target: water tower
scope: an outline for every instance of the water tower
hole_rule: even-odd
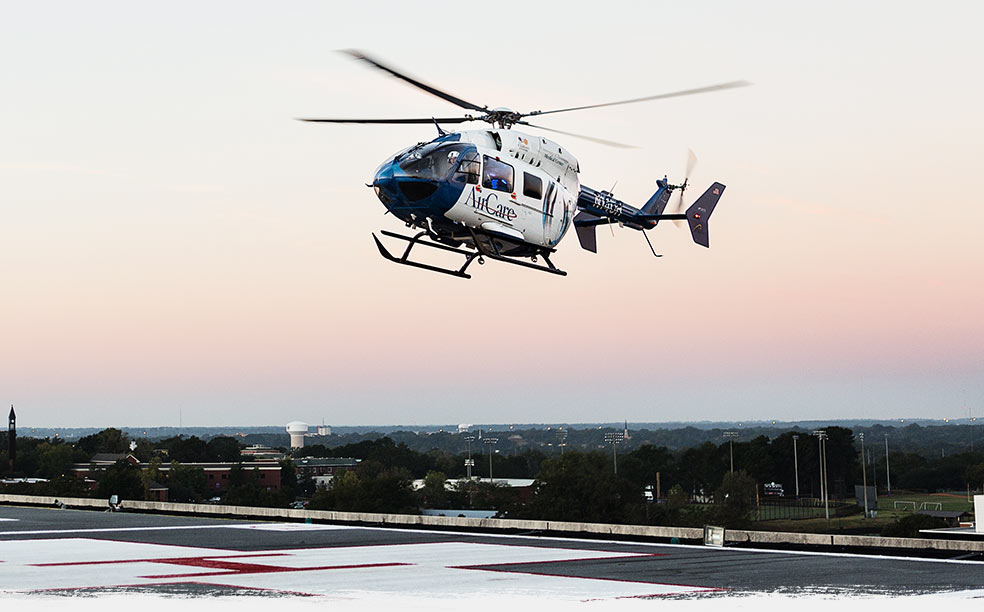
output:
[[[290,437],[290,445],[291,449],[303,448],[304,444],[304,437],[308,430],[308,424],[298,421],[294,421],[286,424],[286,430]]]

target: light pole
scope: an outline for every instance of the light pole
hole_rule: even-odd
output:
[[[859,437],[861,444],[862,470],[863,474],[863,485],[864,507],[864,516],[867,520],[869,514],[867,493],[866,476],[865,454],[864,447],[864,433],[859,433]]]
[[[558,444],[561,450],[561,455],[563,456],[566,445],[566,440],[568,436],[568,432],[561,427],[556,434],[559,441]]]
[[[818,437],[819,454],[820,458],[820,476],[821,496],[823,500],[825,511],[825,517],[829,522],[829,509],[826,471],[825,443],[827,435],[825,430],[817,430],[812,433]]]
[[[737,431],[726,431],[722,433],[724,437],[729,439],[730,472],[734,473],[733,448],[733,443],[735,438],[739,435]]]
[[[613,451],[613,473],[617,476],[617,464],[616,445],[624,440],[624,432],[606,432],[604,436],[606,443],[611,444]]]
[[[484,442],[489,448],[489,462],[490,484],[493,484],[492,473],[492,463],[493,447],[498,441],[498,437],[485,437]]]
[[[873,470],[873,487],[876,492],[877,497],[877,470]],[[868,450],[867,453],[867,463],[874,465],[872,458],[872,451]]]
[[[798,475],[798,461],[797,442],[799,438],[799,435],[792,435],[794,450],[794,464],[795,486],[795,494],[797,499],[799,499],[800,495]]]
[[[468,457],[465,463],[466,468],[467,472],[467,479],[471,481],[472,475],[472,468],[474,465],[474,460],[472,459],[470,446],[471,442],[475,440],[475,437],[471,435],[465,437],[467,445],[468,451]]]
[[[891,496],[891,485],[890,476],[889,459],[889,455],[888,434],[885,434],[885,443],[886,465],[887,492],[887,496]]]

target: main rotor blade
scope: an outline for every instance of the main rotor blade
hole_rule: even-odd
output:
[[[748,81],[741,80],[697,88],[620,101],[575,107],[544,111],[534,111],[529,113],[525,113],[524,116],[533,116],[580,110],[635,103],[654,100],[699,94],[728,89],[743,87],[751,85]]]
[[[362,119],[356,118],[346,119],[324,118],[298,118],[299,121],[312,122],[339,123],[374,124],[416,124],[451,123],[461,123],[476,120],[474,117],[467,116],[465,117],[437,118],[394,118]]]
[[[342,52],[347,54],[355,58],[366,62],[387,73],[431,94],[443,99],[462,108],[483,112],[487,111],[487,107],[482,107],[452,95],[395,70],[385,65],[357,50],[343,50]]]
[[[630,149],[633,148],[638,148],[636,146],[579,134],[559,130],[545,127],[539,125],[535,125],[525,121],[516,121],[517,124],[523,125],[550,132],[557,133],[587,140],[613,147]]]
[[[696,165],[697,161],[696,155],[692,150],[688,148],[688,157],[685,170],[685,181],[688,181]]]

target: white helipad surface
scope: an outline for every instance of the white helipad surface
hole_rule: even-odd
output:
[[[630,559],[641,555],[602,551],[455,542],[273,550],[249,552],[79,538],[2,541],[0,547],[0,593],[20,593],[72,589],[101,589],[175,583],[192,583],[315,595],[348,600],[409,593],[427,598],[502,596],[535,597],[558,601],[573,601],[695,593],[715,590],[700,587],[524,573],[495,565],[573,561],[589,559]]]

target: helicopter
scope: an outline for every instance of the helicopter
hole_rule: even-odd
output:
[[[750,85],[744,80],[614,102],[523,113],[504,107],[481,106],[446,92],[395,69],[357,50],[346,50],[349,55],[415,87],[471,112],[461,116],[418,118],[302,118],[304,122],[370,124],[433,124],[438,137],[403,149],[379,164],[370,185],[388,212],[418,232],[411,236],[380,229],[380,235],[407,243],[402,255],[393,255],[374,232],[372,236],[380,255],[391,262],[463,278],[472,278],[467,269],[476,259],[480,265],[489,259],[562,276],[568,273],[553,264],[550,257],[572,225],[583,249],[597,253],[596,227],[613,224],[641,231],[654,256],[659,257],[646,233],[662,220],[687,221],[694,242],[708,248],[708,221],[726,186],[715,181],[684,211],[683,198],[696,158],[690,151],[683,181],[677,186],[658,178],[656,192],[639,209],[614,197],[611,190],[598,190],[579,184],[580,163],[571,152],[552,140],[513,129],[517,125],[579,138],[609,146],[629,148],[621,143],[532,124],[526,118],[559,113],[699,94]],[[463,258],[460,267],[442,267],[410,258],[415,246],[453,253]],[[441,126],[475,121],[489,123],[490,129],[449,132]],[[664,212],[673,193],[679,194],[675,212]]]

